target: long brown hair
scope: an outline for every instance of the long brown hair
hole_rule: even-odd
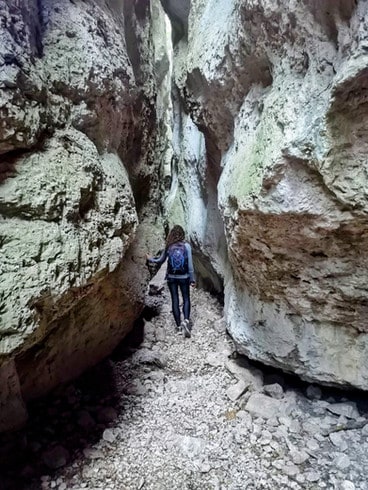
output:
[[[166,239],[166,249],[171,245],[176,242],[180,241],[184,241],[185,237],[185,234],[183,228],[179,225],[175,225],[170,231]]]

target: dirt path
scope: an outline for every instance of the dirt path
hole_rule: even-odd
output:
[[[3,471],[2,488],[55,489],[141,489],[158,490],[211,489],[233,490],[254,489],[368,489],[363,468],[368,461],[368,426],[352,401],[343,402],[316,387],[305,387],[301,390],[291,387],[285,377],[256,369],[243,359],[235,358],[233,345],[226,333],[220,304],[207,293],[198,290],[193,292],[193,314],[194,326],[192,338],[187,339],[175,332],[167,298],[159,316],[146,323],[143,343],[129,354],[122,348],[108,360],[74,383],[59,390],[54,395],[33,405],[29,427],[15,437],[2,441],[3,452],[21,450],[18,458]]]

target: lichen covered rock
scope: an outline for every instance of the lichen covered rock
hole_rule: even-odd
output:
[[[153,232],[139,217],[148,203],[155,209],[157,198],[157,167],[148,157],[152,151],[155,113],[152,103],[156,89],[150,50],[151,39],[149,6],[143,1],[130,5],[108,0],[102,3],[28,0],[22,3],[0,0],[0,11],[3,20],[0,33],[0,99],[1,103],[0,154],[0,243],[1,249],[0,366],[13,366],[14,389],[0,398],[3,407],[13,399],[26,399],[43,394],[57,384],[73,377],[108,354],[129,330],[142,308],[147,276],[144,269],[145,238],[140,227]]]

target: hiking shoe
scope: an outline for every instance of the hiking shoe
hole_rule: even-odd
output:
[[[177,333],[181,333],[182,331],[182,324],[178,325],[175,325],[175,332]]]
[[[190,338],[191,336],[191,329],[189,319],[188,321],[187,319],[183,321],[182,324],[181,324],[184,335],[186,338]]]

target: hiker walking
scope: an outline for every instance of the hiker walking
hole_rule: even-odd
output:
[[[191,309],[190,296],[190,286],[195,286],[195,280],[192,257],[191,245],[185,241],[185,236],[183,228],[179,225],[175,225],[168,234],[165,248],[159,257],[155,258],[147,256],[147,262],[161,265],[167,258],[167,271],[165,276],[170,291],[172,304],[172,312],[176,323],[176,327],[178,331],[182,330],[185,336],[189,338],[191,334],[190,309]],[[183,299],[183,314],[184,318],[182,322],[179,305],[179,288]]]

